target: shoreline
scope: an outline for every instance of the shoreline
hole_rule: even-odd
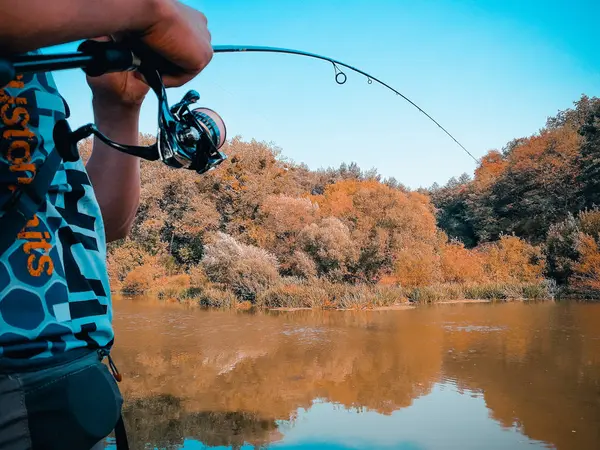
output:
[[[265,308],[265,310],[272,311],[292,312],[299,311],[328,310],[326,311],[384,311],[411,310],[423,306],[453,304],[472,304],[491,303],[495,300],[483,299],[455,299],[453,300],[441,301],[429,303],[405,303],[393,305],[367,308],[328,308],[328,309],[304,307],[283,307]],[[502,302],[523,301],[528,301],[523,299],[514,299],[509,300],[498,300]]]

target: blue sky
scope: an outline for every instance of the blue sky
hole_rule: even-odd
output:
[[[517,137],[533,134],[543,126],[547,117],[572,105],[582,94],[600,95],[600,55],[598,49],[597,21],[600,16],[600,3],[595,0],[556,1],[522,0],[412,0],[302,0],[246,0],[192,1],[185,2],[200,9],[207,15],[214,44],[268,45],[295,48],[327,55],[363,69],[400,90],[441,123],[477,157]],[[200,91],[202,104],[219,112],[227,123],[229,135],[271,142],[280,147],[285,156],[314,168],[355,161],[365,170],[375,166],[383,176],[393,176],[410,187],[428,186],[464,172],[472,173],[476,164],[449,138],[424,116],[392,93],[349,72],[346,85],[337,86],[329,63],[285,55],[261,54],[216,55],[207,69],[184,89],[170,89],[169,99],[176,102],[188,87]],[[55,75],[59,88],[71,106],[73,126],[91,121],[90,94],[82,74],[78,70]],[[155,132],[156,102],[150,97],[143,109],[141,129],[145,132]]]

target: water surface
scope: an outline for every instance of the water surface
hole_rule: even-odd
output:
[[[292,449],[532,449],[549,448],[583,450],[600,448],[600,304],[522,303],[443,305],[401,311],[357,312],[325,311],[268,312],[255,314],[205,311],[143,299],[115,299],[116,346],[112,355],[124,377],[121,387],[126,400],[125,417],[132,449],[250,449],[255,448]]]

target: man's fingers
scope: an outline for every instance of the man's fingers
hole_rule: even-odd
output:
[[[111,36],[102,36],[98,37],[92,38],[90,40],[96,41],[99,42],[109,42],[113,40]]]

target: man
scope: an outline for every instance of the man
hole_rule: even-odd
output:
[[[12,246],[0,256],[0,449],[89,449],[111,433],[119,417],[122,400],[115,382],[102,360],[113,344],[112,313],[106,265],[106,242],[127,236],[138,206],[140,186],[139,161],[95,141],[91,158],[85,168],[82,162],[62,163],[38,212],[15,238]],[[0,0],[0,56],[29,52],[48,46],[102,36],[134,36],[181,70],[164,77],[165,86],[180,86],[195,77],[212,59],[211,37],[203,14],[174,0]],[[68,115],[67,107],[58,93],[50,74],[20,75],[0,92],[0,218],[6,213],[2,209],[17,191],[32,182],[38,169],[54,149],[53,130],[56,122]],[[87,80],[92,90],[95,122],[108,137],[125,144],[137,144],[139,111],[148,89],[137,73],[113,73]]]

